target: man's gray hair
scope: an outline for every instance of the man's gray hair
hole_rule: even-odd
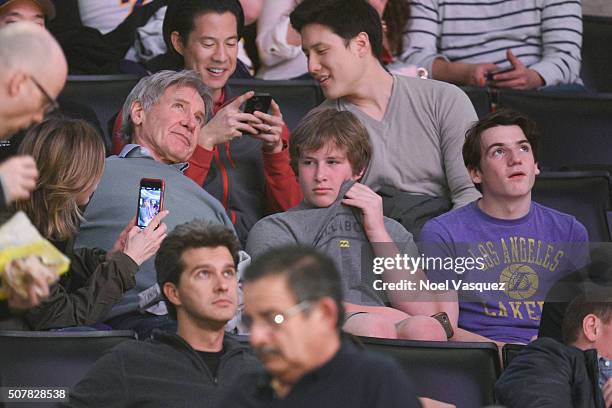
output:
[[[174,85],[181,87],[190,87],[196,90],[202,98],[204,102],[207,121],[211,114],[213,103],[211,94],[208,88],[202,81],[199,74],[190,70],[177,71],[163,70],[141,79],[130,92],[123,106],[122,111],[121,136],[129,142],[132,138],[134,133],[133,123],[131,119],[131,109],[134,102],[140,102],[145,112],[152,108],[158,101],[167,88]]]

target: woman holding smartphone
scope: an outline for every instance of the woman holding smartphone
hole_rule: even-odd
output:
[[[19,154],[30,155],[35,159],[40,176],[30,199],[13,204],[13,211],[23,210],[43,236],[50,241],[71,259],[70,269],[51,290],[50,298],[23,316],[30,329],[38,330],[95,324],[107,314],[113,305],[121,299],[124,293],[135,286],[135,274],[142,263],[155,254],[166,234],[166,225],[160,222],[167,214],[166,210],[156,216],[148,227],[142,230],[135,226],[135,217],[120,235],[112,250],[108,252],[97,248],[73,248],[74,238],[83,219],[80,207],[87,204],[103,174],[105,159],[104,145],[96,130],[85,121],[65,118],[49,118],[33,128],[28,132],[19,148]]]

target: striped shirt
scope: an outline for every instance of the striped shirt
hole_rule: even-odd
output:
[[[500,69],[512,67],[506,58],[506,50],[510,49],[525,65],[539,73],[549,86],[559,84],[580,83],[582,31],[581,4],[578,0],[413,0],[411,6],[411,16],[404,33],[405,50],[400,58],[405,62],[425,67],[431,72],[433,60],[441,57],[453,62],[476,63],[493,63],[499,65]]]

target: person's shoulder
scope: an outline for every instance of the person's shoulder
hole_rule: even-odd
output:
[[[256,222],[252,228],[250,234],[254,233],[256,234],[273,229],[286,229],[293,219],[299,218],[299,210],[295,211],[288,211],[272,214],[265,217]]]
[[[584,225],[573,215],[556,210],[533,201],[532,203],[534,211],[541,220],[542,218],[546,225],[556,225],[559,231],[571,233],[571,238],[584,239],[588,239],[588,233]]]
[[[401,88],[413,93],[416,92],[422,92],[428,94],[433,94],[442,96],[457,95],[464,97],[467,95],[456,85],[445,82],[432,79],[425,79],[394,74],[394,82]]]
[[[475,201],[463,206],[458,208],[453,209],[445,213],[439,215],[433,218],[426,223],[425,226],[429,225],[431,227],[438,225],[452,226],[458,224],[469,223],[473,223],[478,213],[475,207],[477,202]]]

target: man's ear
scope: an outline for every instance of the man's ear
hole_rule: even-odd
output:
[[[176,31],[171,32],[171,41],[172,45],[176,52],[182,56],[184,55],[184,49],[180,34]]]
[[[589,342],[595,342],[599,336],[598,331],[600,330],[599,325],[599,318],[593,314],[589,314],[584,317],[582,324],[582,327],[584,335]]]
[[[319,317],[321,321],[327,322],[329,328],[334,329],[336,328],[338,317],[338,307],[335,301],[330,297],[322,297],[318,302],[318,308],[320,315]]]
[[[7,79],[7,83],[8,95],[14,98],[18,96],[26,91],[27,82],[29,79],[29,75],[19,70],[16,70],[9,74]]]
[[[540,174],[539,163],[537,162],[535,162],[535,174],[536,176]]]
[[[164,294],[168,300],[169,301],[174,305],[176,306],[180,306],[181,304],[180,298],[179,291],[177,287],[174,283],[168,282],[164,283],[164,284],[162,289]]]
[[[365,168],[364,168],[356,174],[354,174],[351,178],[351,180],[355,181],[359,181],[363,176],[365,172]]]
[[[361,32],[350,41],[354,46],[357,52],[357,55],[361,58],[370,54],[371,54],[371,47],[369,37],[366,32]]]
[[[481,184],[482,182],[482,174],[480,169],[471,167],[469,169],[468,167],[468,172],[471,179],[474,184]]]
[[[141,102],[139,101],[134,101],[131,106],[130,109],[130,116],[132,121],[134,125],[141,125],[144,119],[145,111],[144,113],[144,108]]]

